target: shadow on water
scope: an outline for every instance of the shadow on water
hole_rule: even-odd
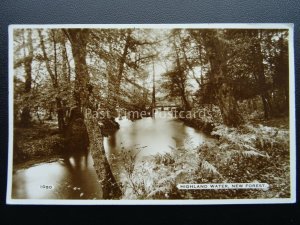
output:
[[[13,175],[13,180],[12,197],[16,199],[102,199],[102,193],[97,179],[97,175],[93,166],[93,161],[91,156],[87,150],[80,152],[76,152],[76,154],[67,154],[58,161],[54,162],[38,164],[29,168],[16,171]]]
[[[85,151],[77,152],[76,152],[72,154],[65,154],[65,155],[63,159],[65,166],[72,172],[76,172],[87,169],[88,165],[88,156],[89,154],[87,150],[83,150]]]

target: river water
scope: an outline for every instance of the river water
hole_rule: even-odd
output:
[[[93,160],[89,153],[86,163],[83,157],[76,161],[72,157],[67,165],[62,159],[52,162],[38,164],[25,169],[21,169],[14,172],[13,177],[12,199],[102,199],[101,189],[97,180],[97,176],[93,166]],[[121,151],[133,150],[139,152],[137,158],[141,159],[146,156],[153,155],[158,153],[162,154],[171,151],[171,147],[177,147],[187,145],[191,147],[196,147],[208,138],[203,133],[185,125],[180,121],[176,120],[166,112],[157,111],[155,119],[150,117],[134,121],[129,120],[125,117],[116,120],[120,125],[120,129],[112,135],[104,139],[104,145],[109,162],[112,160],[113,155]]]

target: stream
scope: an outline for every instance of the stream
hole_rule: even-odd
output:
[[[28,168],[16,170],[13,174],[13,178],[12,199],[101,199],[102,195],[101,190],[93,164],[93,159],[89,153],[86,162],[82,157],[77,161],[71,158],[69,164],[66,164],[63,159],[52,162],[36,164]],[[137,158],[141,159],[146,156],[165,153],[171,151],[171,147],[188,145],[193,147],[197,146],[209,138],[203,133],[185,125],[184,123],[173,118],[165,112],[157,111],[155,118],[149,117],[134,121],[129,120],[124,117],[116,120],[120,125],[120,129],[110,136],[104,138],[104,145],[109,162],[113,155],[122,150],[132,150],[139,151]]]

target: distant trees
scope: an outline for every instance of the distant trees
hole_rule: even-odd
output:
[[[39,29],[38,34],[40,42],[40,46],[42,53],[42,57],[40,58],[44,61],[49,77],[50,77],[53,89],[56,94],[53,101],[57,102],[56,103],[57,114],[58,126],[60,132],[63,133],[65,132],[66,124],[66,109],[65,105],[66,99],[62,100],[62,93],[67,91],[65,90],[70,87],[70,73],[69,76],[66,68],[68,67],[70,71],[70,66],[68,61],[65,44],[65,38],[63,34],[60,30],[51,30],[47,32],[49,37],[48,41],[49,45],[53,48],[53,55],[49,56],[47,52],[46,47],[45,41],[41,29]],[[58,45],[60,45],[61,50],[61,54],[59,58],[58,51]],[[62,62],[60,63],[58,58],[62,59]]]
[[[168,42],[171,48],[169,56],[169,60],[171,61],[171,65],[167,72],[163,76],[165,81],[162,86],[167,92],[169,98],[180,98],[182,107],[185,111],[192,109],[188,97],[188,90],[187,90],[189,74],[188,75],[189,70],[193,71],[192,64],[187,57],[185,44],[182,39],[186,38],[185,34],[180,30],[174,30],[170,32],[168,39],[169,38]]]
[[[30,93],[32,88],[32,64],[34,56],[33,50],[32,31],[31,29],[21,29],[23,30],[16,31],[15,34],[21,38],[18,49],[21,51],[22,50],[23,54],[24,55],[19,58],[15,58],[14,64],[14,68],[16,68],[20,66],[24,66],[25,79],[23,91],[24,95],[24,101],[29,101],[30,97]],[[22,109],[21,116],[21,120],[20,122],[21,126],[25,127],[29,127],[30,125],[31,116],[30,111],[30,106],[24,104]]]
[[[94,65],[89,65],[92,72],[99,71],[102,76],[101,79],[103,89],[102,96],[101,105],[114,114],[117,108],[118,107],[127,108],[131,108],[133,97],[137,92],[143,95],[145,91],[143,84],[148,75],[145,68],[156,55],[155,48],[152,46],[155,44],[155,40],[146,34],[150,31],[139,29],[96,29],[89,31],[91,32],[90,41],[88,47],[88,51],[93,60],[98,61],[98,68],[94,67]],[[131,91],[129,87],[134,88],[134,92]]]

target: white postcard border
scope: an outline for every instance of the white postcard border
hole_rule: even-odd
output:
[[[294,53],[294,25],[291,23],[215,23],[198,24],[193,24],[55,24],[35,24],[13,25],[9,25],[9,47],[8,51],[9,61],[9,118],[8,135],[9,133],[8,148],[8,162],[6,204],[35,205],[212,205],[245,204],[268,204],[291,203],[296,203],[296,142],[295,89],[295,76]],[[211,200],[127,200],[123,199],[117,200],[60,200],[24,199],[11,199],[12,189],[13,161],[13,86],[13,30],[19,28],[77,28],[100,28],[104,29],[131,28],[167,29],[178,28],[211,29],[289,29],[289,99],[290,141],[290,189],[291,197],[289,198],[259,199],[233,199]]]

